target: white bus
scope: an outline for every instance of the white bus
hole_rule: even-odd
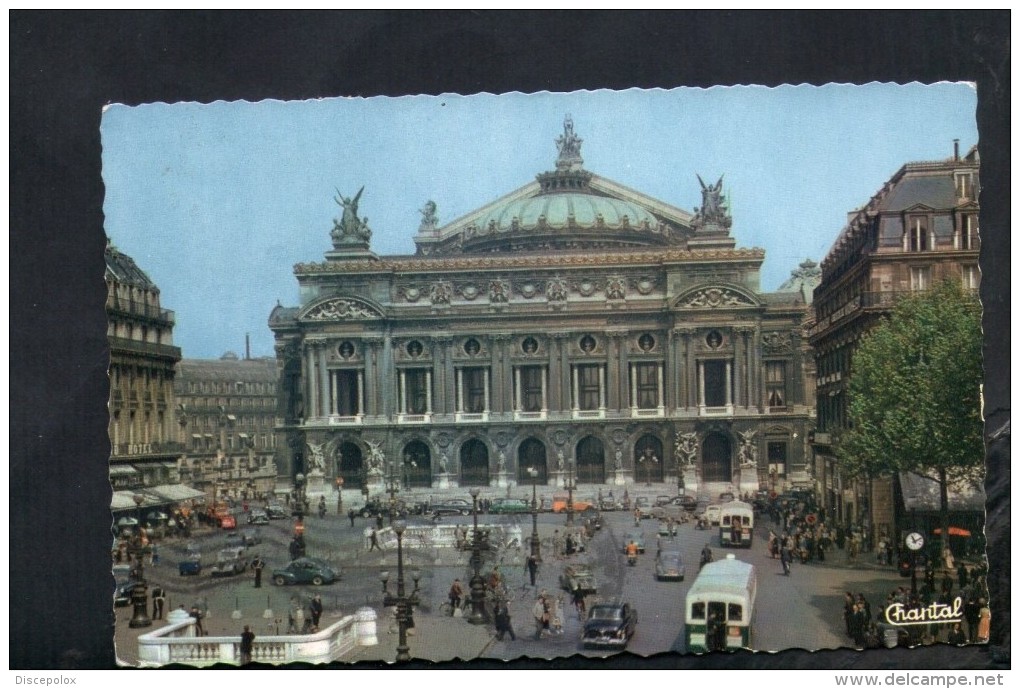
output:
[[[720,545],[735,547],[752,547],[754,519],[754,513],[752,505],[739,501],[732,501],[721,506],[719,527]]]
[[[685,605],[685,633],[687,650],[693,652],[730,651],[742,648],[751,648],[757,581],[754,565],[736,559],[735,555],[728,553],[725,559],[706,564],[687,593]]]

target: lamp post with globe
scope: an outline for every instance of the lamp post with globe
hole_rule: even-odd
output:
[[[133,499],[136,505],[136,517],[137,521],[136,532],[132,544],[132,549],[136,559],[136,568],[134,572],[135,584],[132,590],[131,597],[133,608],[133,614],[128,627],[135,628],[152,626],[152,622],[147,613],[148,595],[146,582],[144,574],[144,565],[143,560],[145,548],[142,537],[141,505],[144,499],[141,494],[134,494]]]
[[[531,503],[531,511],[533,527],[532,534],[530,538],[530,548],[531,556],[535,558],[536,562],[541,562],[540,540],[537,527],[537,517],[538,513],[537,492],[536,490],[539,471],[533,467],[529,467],[527,471],[532,481],[533,495]]]
[[[478,527],[478,497],[480,493],[479,488],[471,488],[470,493],[473,503],[472,511],[473,521],[472,554],[471,560],[473,571],[473,575],[470,582],[472,609],[467,621],[472,624],[484,624],[488,621],[484,603],[485,595],[485,586],[483,578],[480,573],[481,557],[481,542]]]

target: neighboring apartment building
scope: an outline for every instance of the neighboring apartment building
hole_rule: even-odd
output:
[[[532,483],[559,485],[574,478],[579,485],[731,483],[743,490],[806,479],[807,431],[814,427],[813,398],[804,392],[812,364],[801,331],[809,312],[802,280],[793,280],[786,290],[763,294],[758,281],[764,251],[736,248],[720,183],[702,184],[703,206],[693,214],[585,170],[572,122],[566,120],[554,171],[443,226],[431,201],[422,209],[415,256],[376,256],[369,248],[371,231],[356,211],[360,195],[336,200],[344,207],[323,262],[296,265],[301,304],[273,309],[270,319],[281,367],[280,477],[287,483],[301,472],[354,488],[388,479],[419,487],[502,486]]]
[[[928,288],[936,281],[946,278],[961,280],[967,289],[979,289],[978,261],[980,245],[978,194],[980,189],[979,158],[976,146],[962,158],[954,141],[954,156],[946,160],[907,163],[861,208],[849,214],[849,220],[822,264],[822,281],[814,293],[815,322],[808,333],[817,366],[817,430],[813,433],[814,469],[819,496],[830,517],[871,527],[874,535],[893,535],[896,523],[896,501],[893,478],[851,482],[841,476],[832,445],[834,432],[847,426],[847,381],[858,340],[901,295]]]
[[[105,250],[106,266],[108,337],[111,357],[109,371],[111,391],[109,432],[111,444],[111,477],[115,490],[176,482],[176,462],[182,448],[177,442],[173,419],[174,399],[173,383],[176,363],[181,359],[180,349],[172,344],[174,312],[161,308],[159,289],[132,258],[120,252],[109,241]]]
[[[217,360],[183,359],[178,364],[174,386],[177,404],[175,413],[180,441],[184,449],[180,469],[184,480],[211,498],[245,498],[272,491],[275,486],[276,471],[274,463],[278,370],[275,358],[240,359],[232,351]]]

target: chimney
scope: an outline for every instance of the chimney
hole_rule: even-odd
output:
[[[250,355],[250,333],[246,333],[245,360],[250,360],[251,356]]]
[[[954,151],[953,161],[960,161],[959,150],[959,139],[953,139]]]

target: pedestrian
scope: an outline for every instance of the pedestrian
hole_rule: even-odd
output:
[[[152,591],[153,610],[152,617],[154,619],[163,619],[164,606],[166,597],[164,591],[161,586],[155,585]]]
[[[297,536],[295,536],[290,543],[288,549],[290,558],[292,561],[297,559],[301,554],[301,549],[299,541]]]
[[[320,595],[315,595],[311,602],[310,606],[312,629],[313,633],[319,631],[319,625],[323,610],[323,606]]]
[[[206,634],[202,624],[202,618],[203,616],[197,605],[193,605],[189,613],[191,617],[195,620],[196,636],[205,636]]]
[[[962,629],[961,624],[957,622],[958,623],[954,623],[953,627],[948,636],[948,643],[958,646],[962,646],[967,643],[967,639],[966,635]]]
[[[252,659],[253,647],[255,636],[254,632],[251,631],[249,626],[245,625],[241,634],[240,653],[240,665],[248,665]]]
[[[377,549],[381,551],[382,550],[379,544],[377,531],[375,528],[371,528],[369,536],[370,540],[370,546],[369,551],[375,550]]]
[[[944,567],[948,573],[955,571],[955,560],[952,552],[948,545],[946,545],[942,552],[943,561]]]
[[[307,623],[304,606],[300,603],[296,603],[293,613],[294,623],[293,622],[294,629],[294,633],[306,633],[307,629],[306,627]]]
[[[526,561],[526,568],[530,577],[530,584],[533,588],[536,584],[536,579],[538,568],[538,560],[534,554],[530,554]]]
[[[384,518],[381,512],[376,515],[376,529],[383,529]]]
[[[451,614],[457,617],[460,610],[463,593],[463,589],[459,579],[455,579],[449,591],[448,596],[451,606]]]
[[[296,622],[296,603],[294,599],[291,599],[291,605],[288,611],[288,634],[292,634],[297,633],[298,630]]]
[[[781,549],[780,559],[784,575],[789,576],[793,559],[792,553],[789,547],[785,547]]]
[[[535,631],[534,640],[540,640],[544,631],[548,625],[544,598],[540,595],[533,606],[532,611],[535,624]]]
[[[565,541],[565,555],[569,556],[573,555],[575,551],[575,543],[572,534],[567,533]]]
[[[150,560],[150,564],[154,566],[158,565],[159,561],[159,554],[157,544],[153,544],[149,547],[151,548]]]
[[[350,521],[351,528],[355,527],[355,522],[356,512],[352,507],[348,512],[348,517]]]
[[[980,598],[977,603],[980,607],[977,629],[977,643],[987,643],[990,638],[990,622],[991,614],[985,598]]]
[[[977,633],[980,616],[980,606],[976,597],[972,595],[968,599],[964,605],[963,611],[964,619],[967,625],[968,639],[971,643],[977,643]]]
[[[496,602],[494,617],[497,640],[502,641],[505,634],[509,634],[511,640],[516,640],[516,636],[512,626],[508,607],[502,603]]]
[[[579,620],[583,620],[586,612],[586,606],[584,592],[579,581],[572,592],[572,601],[577,612]]]
[[[846,591],[844,597],[844,610],[843,615],[845,626],[847,636],[852,637],[852,620],[853,618],[855,601],[852,592]]]
[[[254,574],[254,588],[261,588],[262,574],[265,565],[264,561],[258,553],[252,561],[252,567]]]

